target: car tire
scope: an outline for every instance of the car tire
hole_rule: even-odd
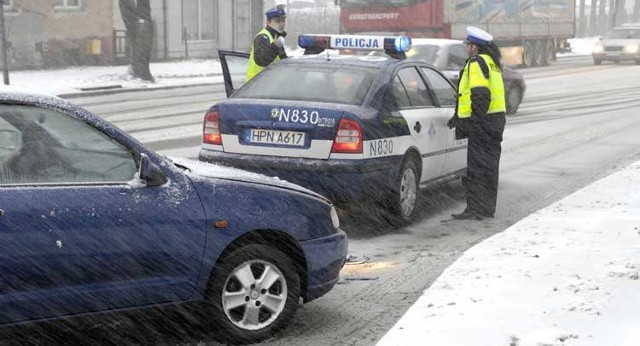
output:
[[[602,63],[602,59],[594,58],[594,64],[597,65],[601,65]]]
[[[635,59],[635,63],[636,65],[640,65],[640,58],[636,58],[638,59]]]
[[[505,99],[506,101],[506,114],[515,114],[517,111],[522,100],[522,92],[520,88],[516,86],[513,86],[508,89]]]
[[[389,220],[391,224],[398,227],[403,226],[411,222],[415,218],[420,195],[418,170],[413,160],[405,159],[397,177],[393,191],[390,200],[390,210],[391,214]]]
[[[556,45],[554,40],[553,39],[551,40],[547,40],[546,43],[546,51],[547,55],[546,59],[548,63],[551,63],[552,61],[556,61]]]
[[[537,66],[544,66],[548,65],[547,54],[547,46],[545,41],[543,40],[539,40],[534,43],[535,50],[534,63]]]
[[[295,267],[288,256],[282,252],[272,247],[262,245],[252,244],[240,248],[232,252],[216,265],[211,278],[207,295],[207,311],[212,312],[213,321],[212,328],[219,330],[218,337],[226,342],[237,343],[255,343],[268,338],[288,324],[297,309],[300,295],[300,280]],[[272,282],[261,288],[263,278]],[[267,273],[268,277],[262,278]]]

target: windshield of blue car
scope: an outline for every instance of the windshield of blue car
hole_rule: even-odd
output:
[[[240,89],[232,96],[236,98],[269,99],[279,99],[324,102],[361,105],[373,80],[373,70],[351,66],[333,66],[303,65],[297,66],[287,65],[268,69],[262,72],[255,78]]]
[[[636,38],[640,38],[640,29],[631,29],[621,28],[619,29],[614,29],[609,32],[606,36],[606,38],[613,39],[623,39]]]

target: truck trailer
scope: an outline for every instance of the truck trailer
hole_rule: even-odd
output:
[[[557,52],[568,51],[570,47],[567,40],[575,36],[575,0],[368,0],[335,0],[340,6],[340,32],[346,34],[399,35],[407,35],[413,38],[441,38],[462,39],[466,37],[466,26],[474,26],[484,29],[493,35],[495,41],[501,48],[504,64],[530,66],[543,66],[554,60]]]

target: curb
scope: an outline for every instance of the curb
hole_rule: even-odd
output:
[[[94,96],[98,96],[115,94],[129,92],[138,92],[147,91],[162,90],[182,88],[195,87],[205,86],[220,85],[225,84],[221,82],[215,82],[213,83],[200,83],[179,85],[161,86],[156,87],[136,88],[126,88],[110,89],[98,90],[84,91],[68,93],[64,93],[56,95],[57,96],[64,99]]]

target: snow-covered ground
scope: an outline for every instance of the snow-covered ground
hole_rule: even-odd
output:
[[[173,86],[212,83],[222,83],[221,68],[218,60],[209,59],[191,60],[156,63],[150,63],[150,70],[157,82],[152,83],[133,78],[129,72],[129,66],[95,66],[73,67],[61,69],[10,72],[10,85],[54,95],[77,93],[81,92],[85,89],[104,88],[113,88],[113,87],[130,89],[151,88],[159,88]]]
[[[640,161],[585,188],[550,206],[532,214],[506,230],[471,248],[446,270],[381,340],[377,345],[427,345],[558,346],[562,345],[625,346],[640,345],[640,280],[640,167]]]

